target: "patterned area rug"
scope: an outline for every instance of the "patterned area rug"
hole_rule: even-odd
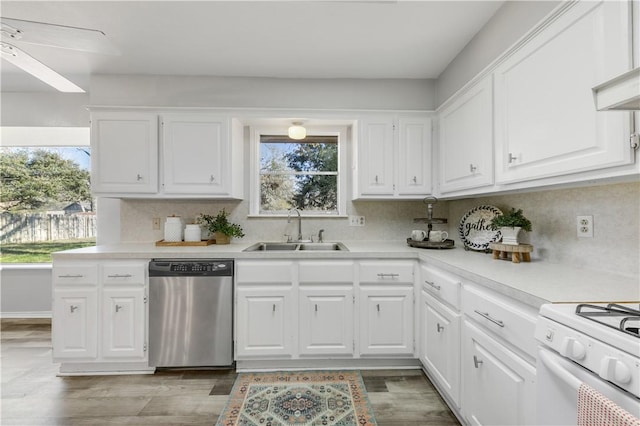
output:
[[[255,373],[239,374],[227,404],[216,425],[223,426],[367,426],[377,426],[360,374],[353,371],[305,371],[299,372]]]

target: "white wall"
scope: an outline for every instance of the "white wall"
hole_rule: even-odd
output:
[[[0,300],[0,316],[4,318],[14,317],[19,318],[51,317],[52,303],[52,272],[51,265],[1,265],[0,270],[1,295]]]
[[[489,21],[454,59],[440,75],[437,80],[436,87],[437,96],[436,107],[440,105],[511,46],[536,24],[554,9],[561,2],[554,0],[548,1],[506,1]]]
[[[92,77],[91,83],[90,100],[92,105],[197,107],[217,107],[309,109],[383,109],[432,110],[435,106],[435,81],[427,79],[292,79],[266,78],[194,77],[159,76],[107,75],[97,75]]]
[[[2,110],[0,125],[5,126],[40,127],[89,127],[89,113],[86,107],[89,102],[89,94],[21,92],[3,92],[0,97],[1,112]]]

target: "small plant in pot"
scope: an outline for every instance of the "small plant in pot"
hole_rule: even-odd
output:
[[[530,220],[523,216],[523,210],[512,208],[510,211],[502,215],[495,216],[490,223],[494,229],[499,229],[502,236],[502,244],[518,245],[520,232],[523,230],[529,232],[532,230],[532,225]]]
[[[229,214],[223,209],[215,216],[200,213],[202,214],[195,221],[204,226],[214,237],[216,241],[216,244],[229,244],[232,237],[244,237],[244,233],[242,228],[240,225],[229,222],[228,218]]]

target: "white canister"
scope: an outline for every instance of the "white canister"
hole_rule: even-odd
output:
[[[166,218],[164,232],[164,241],[169,242],[178,242],[182,241],[182,222],[180,217],[175,216],[171,216]]]
[[[185,226],[184,235],[184,241],[191,242],[197,242],[201,241],[201,229],[200,225],[196,224],[189,224]]]

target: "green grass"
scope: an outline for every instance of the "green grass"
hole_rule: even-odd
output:
[[[34,243],[4,244],[0,245],[0,263],[52,263],[51,253],[59,251],[85,247],[91,246],[95,246],[95,237],[88,239],[84,239],[57,241],[50,241]]]

